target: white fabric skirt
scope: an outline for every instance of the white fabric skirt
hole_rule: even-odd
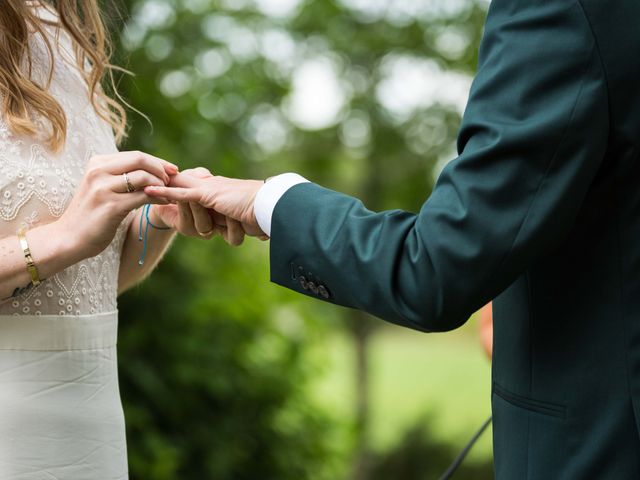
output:
[[[42,480],[49,479],[72,480],[124,480],[128,478],[124,418],[118,387],[116,342],[117,336],[117,311],[106,314],[82,316],[0,316],[0,480]]]

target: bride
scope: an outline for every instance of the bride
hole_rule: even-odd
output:
[[[116,358],[117,294],[140,281],[155,267],[176,232],[209,238],[217,228],[206,210],[190,205],[149,205],[154,202],[143,193],[143,186],[165,186],[178,167],[140,151],[119,153],[115,143],[125,137],[126,115],[118,97],[109,97],[101,87],[105,79],[110,79],[114,67],[109,63],[109,45],[96,0],[3,0],[0,14],[0,297],[5,299],[0,305],[0,479],[127,479],[127,462],[124,421],[119,395]]]

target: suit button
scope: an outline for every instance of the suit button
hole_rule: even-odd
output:
[[[307,290],[309,289],[309,285],[307,280],[305,276],[300,276],[299,279],[300,286],[301,286],[303,290]]]
[[[314,282],[309,282],[308,285],[309,290],[313,293],[313,294],[318,295],[319,291],[319,289]]]
[[[318,288],[318,293],[322,298],[327,299],[330,297],[330,294],[326,287],[324,285],[320,285]]]

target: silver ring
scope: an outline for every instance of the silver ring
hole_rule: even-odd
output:
[[[126,185],[126,189],[127,193],[131,193],[136,191],[136,189],[135,187],[130,181],[127,173],[123,173],[124,180]]]

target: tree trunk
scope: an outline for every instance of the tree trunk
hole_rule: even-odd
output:
[[[355,439],[356,443],[351,476],[351,480],[367,480],[370,476],[371,460],[369,445],[370,408],[369,393],[369,345],[373,330],[372,319],[365,313],[358,311],[350,311],[348,321],[349,331],[354,346],[355,360]]]

